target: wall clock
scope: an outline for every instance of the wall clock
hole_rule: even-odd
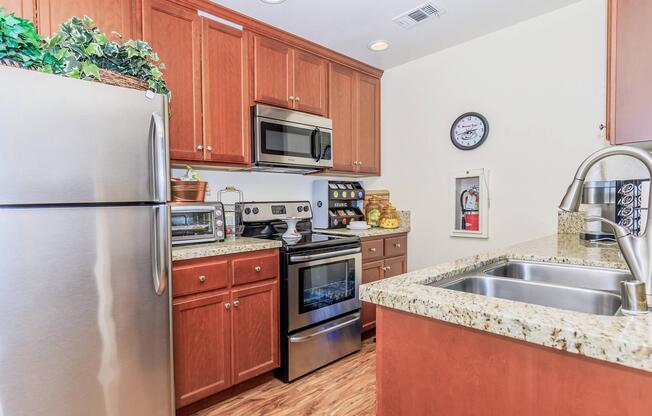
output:
[[[473,112],[470,112],[463,114],[456,119],[451,128],[450,135],[452,143],[458,148],[462,150],[471,150],[476,148],[483,144],[489,133],[489,125],[487,119],[479,113]]]

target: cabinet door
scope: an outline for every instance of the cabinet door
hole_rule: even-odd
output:
[[[166,0],[143,0],[143,35],[145,40],[150,43],[166,67],[163,71],[165,79],[171,92],[170,111],[170,158],[180,160],[202,160],[204,155],[202,133],[201,92],[200,19],[196,11]]]
[[[327,110],[328,92],[327,87],[328,65],[327,61],[317,56],[303,51],[294,50],[294,83],[295,109],[320,115],[327,115]]]
[[[608,127],[608,136],[612,143],[619,144],[652,140],[652,129],[649,122],[652,117],[652,77],[652,54],[648,53],[652,38],[652,30],[649,23],[652,19],[652,2],[641,0],[610,0],[609,25],[610,33],[609,46]]]
[[[396,276],[403,274],[407,272],[407,260],[406,256],[401,256],[397,257],[385,259],[384,264],[384,278],[388,278]]]
[[[359,173],[380,174],[380,79],[362,74],[358,74],[357,91],[357,156],[358,164],[357,169]]]
[[[113,31],[121,34],[127,39],[132,38],[135,31],[134,26],[136,22],[134,18],[135,7],[134,0],[35,0],[35,4],[38,11],[38,18],[39,32],[47,37],[59,30],[59,25],[74,16],[81,18],[87,16],[94,20],[100,30],[110,36]]]
[[[199,297],[185,298],[179,298],[173,302],[173,332],[176,403],[177,407],[181,407],[211,395],[231,386],[231,344],[230,340],[231,326],[231,306],[229,302],[229,294],[227,291]]]
[[[257,35],[254,35],[254,57],[253,80],[254,86],[254,101],[262,103],[290,108],[294,106],[292,88],[292,61],[293,51],[291,47],[280,42]]]
[[[329,96],[330,108],[329,112],[333,125],[333,170],[343,172],[355,172],[356,165],[354,164],[357,148],[355,136],[356,135],[355,112],[357,108],[355,96],[356,82],[356,72],[347,67],[333,63],[331,63],[329,72],[330,86]]]
[[[384,262],[381,260],[363,264],[362,279],[362,284],[368,283],[382,279],[384,277],[383,272]],[[362,332],[375,328],[376,316],[376,305],[371,303],[362,302],[361,312],[362,326]]]
[[[233,376],[234,384],[244,381],[271,370],[279,366],[279,310],[278,279],[274,281],[238,289],[232,291],[233,315]]]
[[[250,143],[248,139],[248,113],[246,109],[246,53],[243,32],[207,18],[202,18],[202,63],[204,134],[204,140],[207,160],[226,163],[248,164],[250,157]]]
[[[0,7],[4,8],[9,13],[14,13],[18,17],[34,21],[34,5],[32,0],[4,0],[2,5]]]

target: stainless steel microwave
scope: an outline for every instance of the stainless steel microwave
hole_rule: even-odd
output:
[[[271,170],[287,172],[311,172],[333,167],[332,120],[322,117],[301,112],[258,104],[253,107],[253,145],[254,165],[260,170]]]

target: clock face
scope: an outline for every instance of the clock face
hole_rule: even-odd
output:
[[[485,117],[478,113],[466,113],[456,119],[451,128],[450,136],[454,145],[460,149],[465,150],[470,150],[479,147],[487,138],[489,131],[489,126]]]

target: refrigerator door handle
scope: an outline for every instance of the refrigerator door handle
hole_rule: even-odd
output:
[[[154,173],[153,184],[154,197],[156,202],[166,202],[170,199],[169,196],[170,171],[168,153],[168,145],[166,124],[162,116],[157,112],[152,113],[150,131],[152,136],[153,168]]]
[[[160,296],[165,293],[169,282],[171,266],[170,247],[170,209],[169,205],[154,206],[154,220],[153,256],[153,276],[155,293]]]

